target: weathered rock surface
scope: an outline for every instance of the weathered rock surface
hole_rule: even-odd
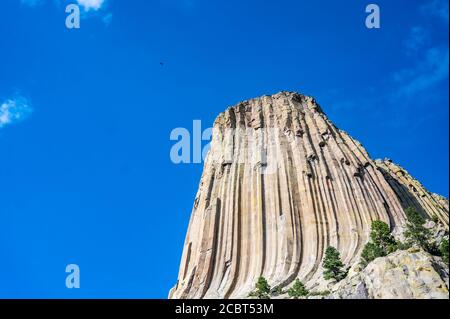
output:
[[[411,249],[407,251],[398,251],[385,257],[378,258],[373,261],[362,271],[351,274],[345,279],[334,286],[331,290],[331,294],[325,298],[334,299],[449,299],[448,282],[448,267],[443,265],[440,261],[422,250],[416,249]]]
[[[404,185],[405,181],[396,179],[389,165],[373,161],[361,144],[331,123],[313,98],[295,93],[283,92],[275,95],[248,100],[228,109],[219,115],[214,124],[211,148],[206,159],[185,242],[177,283],[168,296],[172,298],[231,298],[246,297],[253,288],[258,276],[264,276],[273,287],[288,287],[297,277],[311,288],[322,276],[321,263],[325,249],[330,245],[336,247],[347,265],[355,264],[368,237],[372,220],[382,220],[389,224],[394,233],[401,231],[405,219],[403,210],[405,206],[395,186]],[[419,201],[408,186],[401,190],[402,198],[409,199],[428,217],[436,214],[448,226],[448,203],[445,209],[445,201],[413,185],[427,195]]]
[[[382,160],[376,160],[376,165],[383,174],[390,185],[395,192],[403,208],[413,207],[414,208],[425,216],[436,216],[442,224],[444,224],[448,230],[449,222],[449,209],[448,200],[439,195],[431,193],[424,188],[422,184],[411,176],[405,169],[394,163],[388,159]]]

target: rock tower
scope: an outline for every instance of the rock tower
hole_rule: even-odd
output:
[[[448,201],[427,191],[403,169],[389,161],[373,161],[361,144],[331,122],[313,98],[292,92],[283,92],[249,100],[229,108],[218,116],[214,124],[211,148],[206,158],[198,192],[196,196],[183,251],[177,284],[170,292],[170,298],[245,298],[253,288],[258,277],[263,276],[275,287],[289,287],[297,277],[308,285],[322,277],[321,263],[327,246],[337,247],[345,264],[357,262],[362,249],[368,239],[372,220],[382,220],[389,224],[394,233],[399,232],[405,222],[404,207],[415,206],[425,217],[437,216],[448,227]]]

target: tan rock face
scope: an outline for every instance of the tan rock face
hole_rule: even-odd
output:
[[[278,94],[245,101],[220,114],[214,124],[211,149],[206,159],[187,234],[177,283],[170,293],[170,298],[229,298],[246,297],[253,288],[258,276],[264,276],[272,286],[288,287],[297,277],[310,287],[322,275],[321,264],[325,249],[331,245],[339,250],[344,262],[349,265],[355,263],[368,237],[371,221],[384,220],[396,232],[404,222],[403,204],[391,182],[386,181],[385,176],[390,176],[391,172],[372,160],[361,144],[333,125],[312,98],[295,93],[283,92]],[[448,203],[447,210],[439,211],[440,218],[448,220]],[[429,215],[430,207],[426,206],[422,211]]]
[[[410,251],[398,251],[385,257],[375,259],[361,272],[348,277],[333,288],[331,294],[326,298],[337,299],[346,299],[350,298],[357,299],[449,299],[448,283],[441,277],[448,277],[448,267],[442,267],[439,262],[426,252],[420,250]],[[440,274],[443,270],[446,274]]]
[[[449,221],[449,209],[448,200],[439,195],[430,193],[424,188],[420,182],[415,179],[404,169],[388,160],[377,160],[376,164],[379,168],[392,188],[395,192],[403,208],[412,207],[425,216],[428,217],[436,216],[448,229]]]

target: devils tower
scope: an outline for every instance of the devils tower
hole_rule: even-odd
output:
[[[331,122],[313,98],[296,93],[282,92],[277,94],[248,100],[229,108],[218,116],[214,124],[211,148],[206,158],[198,192],[196,196],[183,251],[177,283],[170,293],[170,298],[238,298],[248,296],[259,276],[265,277],[272,286],[289,287],[297,277],[309,287],[322,278],[321,262],[326,248],[332,246],[338,249],[345,264],[350,265],[358,262],[362,249],[368,240],[372,220],[382,220],[388,224],[394,234],[401,234],[405,221],[404,208],[413,206],[426,218],[436,217],[448,229],[448,200],[430,193],[403,169],[388,160],[374,161],[362,145]]]

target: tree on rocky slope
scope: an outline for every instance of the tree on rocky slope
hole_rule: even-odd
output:
[[[343,269],[344,265],[341,260],[339,251],[335,247],[329,246],[325,252],[325,257],[323,263],[324,273],[324,278],[327,280],[333,279],[339,282],[340,280],[344,279],[346,275],[346,271]]]
[[[448,239],[443,239],[440,245],[440,251],[442,255],[443,260],[448,266],[449,262],[449,243]]]
[[[420,247],[426,251],[432,254],[439,254],[439,250],[437,248],[435,243],[431,239],[431,231],[424,226],[426,221],[414,208],[410,207],[405,210],[405,212],[407,219],[406,229],[405,233],[405,237],[408,245],[416,245]]]
[[[297,278],[294,283],[294,284],[288,291],[288,295],[293,298],[296,299],[306,296],[310,293],[309,292],[301,281]]]
[[[366,244],[362,252],[361,257],[361,264],[366,265],[370,262],[379,257],[383,257],[395,251],[398,245],[396,241],[392,235],[389,227],[385,222],[378,220],[372,222],[371,227],[370,242]]]
[[[259,277],[254,291],[253,291],[248,295],[251,297],[255,297],[259,299],[270,299],[270,292],[271,288],[267,281],[263,276]]]

